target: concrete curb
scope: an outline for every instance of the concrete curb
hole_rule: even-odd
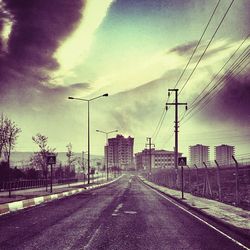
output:
[[[229,223],[229,222],[224,221],[217,217],[210,214],[205,211],[193,206],[192,206],[184,201],[180,198],[175,197],[168,193],[162,192],[164,191],[159,190],[155,187],[150,185],[149,181],[145,182],[145,179],[139,177],[140,181],[141,181],[145,184],[163,194],[172,199],[183,206],[191,210],[216,223],[222,226],[227,228],[235,233],[247,238],[249,237],[249,232],[247,232],[247,229],[241,228]]]
[[[81,192],[98,188],[109,185],[110,184],[118,180],[122,177],[122,175],[117,178],[105,183],[99,184],[94,185],[76,189],[69,191],[67,191],[60,193],[48,195],[35,197],[35,198],[18,201],[11,202],[3,204],[0,204],[0,216],[6,214],[27,208],[35,206],[40,204],[69,196],[80,193]]]

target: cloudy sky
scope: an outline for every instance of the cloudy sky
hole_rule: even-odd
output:
[[[74,151],[87,150],[87,106],[84,102],[66,99],[70,96],[90,98],[109,92],[109,96],[91,102],[91,149],[94,154],[103,154],[105,135],[96,133],[96,129],[107,131],[118,129],[121,134],[135,136],[135,152],[144,148],[146,138],[154,135],[153,140],[157,148],[173,149],[174,143],[173,131],[174,121],[173,106],[166,114],[159,130],[155,130],[165,107],[165,102],[173,102],[173,95],[168,98],[168,88],[178,87],[181,91],[178,97],[180,102],[188,102],[189,110],[185,112],[185,106],[179,108],[180,124],[180,151],[187,154],[189,145],[200,143],[213,146],[223,143],[236,145],[236,154],[244,154],[249,152],[250,140],[250,96],[249,51],[250,39],[246,37],[250,32],[250,0],[221,0],[207,29],[183,77],[177,82],[196,46],[216,5],[219,0],[81,0],[0,0],[0,110],[15,121],[22,129],[16,149],[20,151],[30,151],[36,149],[30,138],[38,132],[48,136],[50,146],[65,152],[67,143],[72,142]],[[220,26],[218,26],[229,6],[230,8]],[[197,61],[203,56],[198,65]],[[209,42],[215,31],[213,39]],[[213,159],[213,149],[211,155]]]

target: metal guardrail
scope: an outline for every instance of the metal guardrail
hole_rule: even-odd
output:
[[[19,190],[23,190],[27,189],[45,187],[49,187],[51,183],[51,179],[36,179],[38,180],[31,179],[33,180],[25,180],[5,181],[0,182],[0,192],[4,192],[9,191],[9,195],[11,195],[11,191]],[[75,178],[55,179],[53,179],[53,186],[56,185],[66,184],[75,183],[79,181],[83,181],[85,184],[87,181],[86,177],[82,179]],[[97,181],[98,181],[99,178],[102,178],[102,176],[98,175],[91,175],[90,181],[93,183]]]
[[[49,180],[44,179],[41,179],[37,180],[30,180],[12,181],[0,182],[0,191],[16,190],[26,189],[33,188],[44,187],[49,184]]]
[[[50,179],[40,179],[36,180],[26,180],[14,181],[4,182],[0,182],[0,192],[2,192],[12,190],[22,190],[26,189],[44,187],[49,186],[50,182]],[[78,181],[78,179],[72,178],[70,179],[61,179],[55,180],[53,181],[53,185],[58,184],[66,184],[73,183]]]

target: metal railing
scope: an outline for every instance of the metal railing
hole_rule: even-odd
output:
[[[28,180],[10,181],[0,182],[0,192],[8,191],[11,190],[11,191],[18,190],[22,190],[34,188],[44,187],[49,186],[50,182],[50,179],[39,179],[37,180]],[[65,184],[74,183],[78,181],[78,179],[72,178],[70,179],[63,179],[53,180],[53,185],[60,184]]]
[[[184,176],[183,183],[184,191],[192,194],[196,196],[204,197],[241,207],[246,209],[250,209],[250,165],[241,165],[236,160],[234,165],[220,167],[218,163],[213,167],[204,166],[202,167],[184,167]],[[172,189],[181,190],[181,172],[179,167],[178,169],[172,168],[167,169],[154,169],[150,176],[147,172],[143,175],[149,180],[159,185],[167,187]]]

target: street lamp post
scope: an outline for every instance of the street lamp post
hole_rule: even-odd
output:
[[[109,178],[108,177],[109,173],[108,166],[108,135],[111,133],[118,132],[118,130],[114,130],[107,132],[99,130],[96,130],[96,132],[104,133],[106,135],[106,139],[107,153],[106,166],[107,180],[107,182]]]
[[[108,93],[89,99],[77,98],[69,96],[68,99],[73,100],[78,100],[87,102],[88,106],[87,108],[88,112],[88,167],[87,171],[88,175],[87,173],[88,184],[90,184],[90,102],[96,99],[103,97],[107,97],[108,95]]]

